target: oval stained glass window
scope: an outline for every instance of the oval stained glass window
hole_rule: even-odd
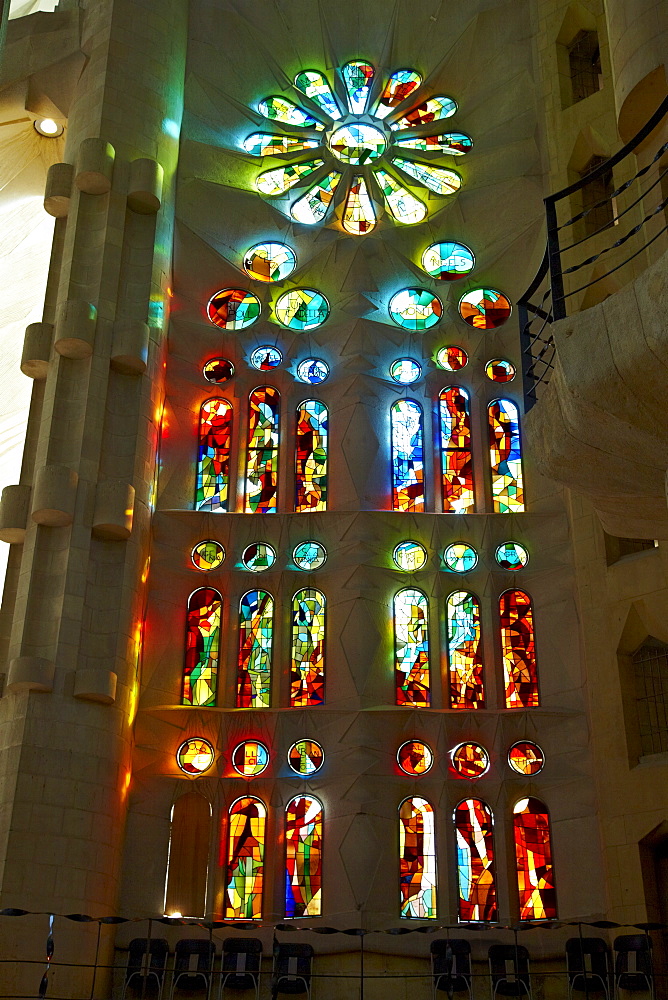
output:
[[[245,253],[243,261],[243,268],[250,277],[264,282],[279,282],[288,277],[295,269],[297,262],[296,255],[293,249],[286,244],[278,242],[257,243]]]
[[[326,362],[320,359],[312,358],[307,358],[298,364],[296,372],[296,376],[298,380],[309,384],[320,384],[328,378],[330,371],[329,367]]]
[[[490,762],[488,754],[484,747],[474,742],[464,742],[453,749],[451,756],[453,768],[459,776],[466,778],[478,778],[485,774],[489,767]]]
[[[225,330],[237,330],[244,329],[252,325],[259,318],[261,311],[261,304],[258,298],[251,292],[243,289],[227,288],[216,292],[209,301],[207,308],[208,319],[215,325]]]
[[[267,570],[274,564],[276,557],[276,553],[272,546],[267,543],[257,542],[246,547],[243,552],[242,557],[242,562],[246,569],[252,572],[261,572]]]
[[[313,289],[293,289],[281,295],[274,306],[276,318],[283,326],[298,331],[307,331],[321,326],[329,316],[329,303],[323,294]]]
[[[468,355],[462,348],[451,346],[442,348],[436,354],[436,363],[443,369],[449,371],[457,371],[468,365]]]
[[[203,376],[208,382],[216,384],[222,384],[227,382],[234,376],[235,370],[233,363],[227,359],[221,358],[212,358],[203,365],[202,372]]]
[[[332,153],[345,164],[360,165],[370,163],[382,156],[386,148],[386,139],[382,130],[372,125],[358,122],[353,122],[336,129],[332,134],[329,143]]]
[[[325,547],[319,542],[313,540],[309,540],[298,544],[293,551],[293,559],[296,566],[300,569],[306,571],[313,571],[322,567],[327,559],[327,553]]]
[[[401,745],[397,753],[397,761],[401,770],[410,775],[415,776],[419,776],[427,772],[431,767],[433,763],[433,754],[429,746],[422,742],[418,741],[408,741]]]
[[[454,242],[443,242],[432,244],[423,252],[421,260],[423,269],[432,277],[438,280],[453,281],[463,277],[472,271],[475,265],[475,258],[473,252],[465,245]]]
[[[476,550],[466,543],[454,543],[445,548],[443,557],[445,564],[451,571],[458,573],[465,573],[471,571],[476,567],[478,560],[478,556]]]
[[[219,567],[225,559],[225,550],[222,544],[214,540],[203,540],[196,544],[192,551],[191,559],[193,564],[198,570],[205,571],[210,571]]]
[[[263,345],[253,350],[250,357],[250,362],[251,366],[260,371],[268,371],[280,366],[283,360],[282,352],[278,348],[267,345]]]
[[[532,776],[538,773],[543,769],[545,762],[543,751],[538,745],[530,741],[520,741],[512,745],[508,752],[508,762],[510,767],[516,772],[525,776]]]
[[[203,773],[211,767],[215,758],[214,748],[207,740],[200,738],[190,738],[181,744],[176,753],[176,760],[179,767],[184,773],[195,776]]]
[[[324,764],[324,751],[320,745],[315,741],[311,740],[301,740],[294,743],[290,748],[288,752],[288,763],[291,769],[296,773],[300,775],[311,775],[318,771]]]
[[[245,741],[236,746],[232,754],[232,765],[238,773],[246,777],[257,776],[265,770],[269,762],[269,752],[265,745],[257,741]]]
[[[511,314],[512,308],[510,301],[504,294],[496,290],[488,288],[479,288],[466,293],[461,299],[459,305],[459,312],[462,319],[469,325],[477,329],[488,330],[496,328],[505,323]]]
[[[527,549],[518,542],[508,541],[498,546],[495,552],[495,560],[502,569],[516,571],[526,566],[529,560],[529,555]]]
[[[443,312],[443,306],[441,300],[426,289],[416,288],[406,288],[396,293],[391,299],[389,305],[389,313],[394,322],[405,329],[416,331],[423,331],[431,328],[441,319]]]
[[[512,381],[515,378],[516,372],[515,366],[509,361],[504,359],[492,359],[485,365],[485,372],[488,378],[494,382],[505,383]]]
[[[409,358],[400,358],[391,363],[389,371],[391,378],[396,382],[400,384],[411,384],[418,380],[422,374],[422,367],[416,360]]]
[[[395,548],[393,554],[393,559],[398,569],[407,572],[411,572],[419,570],[425,565],[427,558],[427,553],[425,548],[420,543],[412,541],[405,541],[398,544]]]

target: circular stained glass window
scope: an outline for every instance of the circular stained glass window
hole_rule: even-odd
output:
[[[213,747],[207,740],[199,738],[190,738],[182,743],[176,754],[176,760],[179,768],[187,774],[198,775],[203,773],[210,768],[214,761],[215,755]]]
[[[261,312],[261,304],[258,298],[252,292],[242,289],[228,288],[217,292],[210,300],[207,306],[207,314],[211,322],[221,328],[228,330],[240,330],[248,327],[256,321]]]
[[[204,571],[209,571],[218,568],[224,560],[225,556],[225,551],[223,545],[214,540],[203,540],[196,545],[193,549],[191,558],[194,566],[198,569]]]
[[[260,371],[267,371],[276,368],[282,363],[283,357],[282,352],[277,348],[272,346],[264,345],[255,349],[250,356],[250,365]]]
[[[397,753],[397,760],[400,768],[407,774],[415,776],[419,776],[429,770],[433,763],[433,755],[431,749],[424,743],[417,741],[408,741],[401,745]]]
[[[443,558],[446,565],[452,572],[463,573],[468,572],[474,569],[477,564],[478,558],[476,550],[472,547],[465,543],[453,543],[445,549]]]
[[[271,545],[261,542],[256,542],[246,547],[243,552],[242,557],[242,561],[245,568],[253,572],[261,572],[268,569],[274,564],[276,557],[275,551]]]
[[[324,564],[327,557],[327,553],[325,547],[317,541],[310,540],[298,544],[293,551],[293,559],[296,566],[300,569],[306,571],[312,571],[321,568]]]
[[[475,742],[467,742],[459,745],[453,749],[451,756],[453,768],[459,776],[467,778],[477,778],[485,774],[489,767],[489,756],[485,748]]]
[[[324,752],[321,746],[316,742],[312,740],[300,740],[293,744],[288,752],[288,763],[291,769],[296,773],[302,775],[309,775],[318,771],[322,766],[324,762]]]
[[[402,571],[411,572],[419,570],[425,565],[427,558],[427,554],[426,550],[420,543],[412,541],[404,541],[396,546],[393,553],[393,559],[397,567]]]
[[[208,382],[216,384],[221,384],[225,383],[231,379],[235,373],[235,369],[232,362],[223,358],[213,358],[204,364],[202,371],[203,376]]]
[[[495,382],[504,383],[509,382],[514,379],[516,372],[515,366],[511,362],[504,359],[492,359],[485,365],[485,372],[488,378]]]
[[[422,367],[418,362],[410,358],[401,358],[396,360],[391,364],[389,369],[391,378],[396,382],[402,384],[412,384],[420,378],[422,373]]]
[[[324,382],[328,377],[330,373],[330,369],[326,362],[320,359],[308,358],[299,363],[297,367],[296,374],[298,380],[310,384],[318,384]]]
[[[329,314],[329,303],[323,294],[313,289],[293,289],[280,296],[275,305],[275,314],[278,320],[283,326],[298,331],[307,331],[318,327],[325,322]]]
[[[529,560],[529,555],[527,549],[519,543],[512,541],[508,541],[498,546],[495,552],[495,557],[498,564],[502,569],[509,570],[518,570],[526,566]]]
[[[445,242],[432,244],[422,254],[422,267],[430,276],[438,280],[451,281],[459,279],[469,273],[475,267],[475,258],[473,253],[467,246],[454,242]]]
[[[442,369],[450,371],[458,371],[467,365],[468,361],[468,355],[461,347],[444,347],[438,351],[436,358],[436,362]]]
[[[286,244],[278,242],[258,243],[249,249],[244,256],[243,265],[245,271],[251,278],[267,282],[279,282],[288,277],[295,269],[297,262],[295,252]]]
[[[469,292],[461,298],[459,305],[459,312],[462,319],[469,325],[477,329],[488,330],[501,326],[511,315],[512,307],[508,298],[499,291],[487,288],[481,288]]]
[[[530,741],[519,741],[512,746],[508,753],[508,762],[511,768],[518,773],[527,776],[531,776],[538,773],[543,769],[545,761],[543,752],[538,745]]]
[[[257,741],[245,741],[235,748],[232,755],[232,763],[235,770],[243,776],[256,776],[265,770],[269,762],[269,753],[265,745]]]
[[[424,331],[434,326],[440,319],[443,313],[443,306],[439,298],[426,289],[414,288],[408,288],[397,292],[390,300],[389,309],[390,317],[400,326],[411,331]]]
[[[329,142],[332,153],[343,162],[354,165],[361,165],[369,163],[382,156],[386,148],[386,139],[384,133],[377,127],[367,124],[354,122],[336,129],[332,132]]]

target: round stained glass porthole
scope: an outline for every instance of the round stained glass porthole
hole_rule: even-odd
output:
[[[408,741],[401,745],[397,753],[397,761],[402,771],[412,776],[420,776],[429,770],[433,763],[433,755],[429,746],[422,742],[418,741]]]
[[[325,381],[331,372],[326,362],[320,359],[312,358],[308,358],[299,363],[296,370],[296,376],[299,381],[311,384],[319,384]]]
[[[419,570],[425,565],[427,558],[427,554],[426,550],[420,543],[412,541],[404,541],[396,546],[393,553],[393,559],[398,569],[407,572],[411,572]]]
[[[512,541],[508,541],[503,543],[496,548],[495,555],[496,561],[501,568],[507,570],[518,570],[526,566],[529,560],[529,555],[527,549],[519,543]]]
[[[441,300],[427,289],[413,288],[406,288],[396,293],[391,299],[389,305],[389,313],[394,322],[405,329],[415,331],[424,331],[434,326],[441,319],[443,312],[443,306]]]
[[[249,249],[244,256],[243,265],[244,269],[249,276],[257,280],[268,282],[279,282],[288,277],[295,269],[297,261],[295,253],[287,244],[276,242],[258,243]]]
[[[379,158],[385,151],[387,145],[385,136],[382,130],[374,126],[358,122],[353,122],[336,129],[332,132],[329,142],[330,149],[334,155],[344,163],[355,165],[362,165],[367,164]]]
[[[463,277],[472,271],[475,265],[475,258],[473,253],[467,246],[454,242],[434,243],[423,252],[421,261],[423,269],[432,277],[438,280],[453,281]]]
[[[193,564],[198,570],[209,571],[216,569],[221,565],[225,557],[225,550],[221,543],[214,540],[204,540],[196,544],[192,551],[192,560]]]
[[[203,376],[208,382],[216,384],[222,384],[227,382],[234,376],[235,370],[233,363],[227,359],[221,358],[212,358],[203,365],[202,372]]]
[[[469,292],[461,298],[459,305],[459,312],[462,319],[469,325],[477,329],[488,330],[501,326],[511,315],[512,307],[508,298],[499,291],[487,288],[480,288]]]
[[[256,776],[265,770],[269,762],[269,752],[265,745],[257,741],[246,741],[239,744],[234,750],[232,756],[232,765],[239,774],[248,777]]]
[[[260,371],[266,371],[271,370],[277,367],[282,363],[283,357],[282,352],[277,348],[272,346],[264,345],[255,349],[250,356],[250,365]]]
[[[476,550],[466,543],[453,543],[446,548],[443,556],[445,564],[451,571],[458,573],[465,573],[474,569],[478,561],[478,556]]]
[[[544,755],[542,749],[536,744],[530,741],[520,741],[512,745],[508,753],[508,762],[510,767],[518,773],[527,776],[532,776],[538,773],[543,769],[545,761]]]
[[[258,318],[261,312],[261,304],[258,298],[252,292],[242,289],[228,288],[219,291],[211,298],[207,306],[207,315],[211,322],[222,329],[231,330],[238,330],[246,328],[253,324]]]
[[[317,328],[325,322],[329,314],[329,303],[323,294],[313,289],[293,289],[280,296],[274,307],[276,317],[281,324],[290,329],[302,332]]]
[[[327,555],[325,547],[317,541],[310,540],[298,544],[293,551],[293,559],[296,566],[300,569],[306,571],[313,571],[322,567],[326,561]]]
[[[478,778],[485,774],[489,767],[490,762],[488,753],[483,746],[473,742],[465,742],[454,748],[451,755],[452,765],[459,776],[467,778]]]
[[[442,347],[438,352],[436,356],[436,363],[443,369],[449,371],[458,371],[467,365],[468,361],[468,355],[461,347]]]
[[[203,773],[210,768],[214,761],[215,755],[213,747],[207,740],[199,738],[190,738],[182,743],[176,754],[176,760],[179,767],[184,773],[195,776]]]
[[[509,361],[504,359],[492,359],[485,365],[485,373],[490,380],[501,383],[506,383],[511,381],[515,378],[516,372],[515,366]]]
[[[267,570],[274,564],[276,557],[275,551],[271,545],[261,542],[256,542],[246,547],[243,552],[242,557],[242,562],[246,569],[252,572],[261,572]]]
[[[396,382],[400,384],[411,384],[418,380],[422,374],[422,367],[416,360],[409,358],[400,358],[391,363],[389,371],[391,378]]]
[[[294,743],[288,752],[288,763],[291,769],[296,773],[300,775],[310,775],[315,773],[323,766],[324,760],[324,752],[321,746],[316,742],[312,740],[301,740]]]

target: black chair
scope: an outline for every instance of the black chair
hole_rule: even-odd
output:
[[[587,993],[603,991],[607,1000],[610,998],[610,991],[611,973],[608,944],[604,939],[596,937],[574,937],[567,940],[566,945],[566,952],[569,998],[573,996],[573,992],[583,992]]]
[[[433,995],[435,1000],[437,991],[446,992],[450,998],[457,992],[466,991],[472,1000],[473,996],[473,988],[471,958],[471,948],[469,942],[463,939],[439,939],[431,942],[430,952],[431,956],[432,980]]]
[[[130,942],[128,950],[128,962],[122,996],[124,998],[129,987],[142,989],[142,984],[156,983],[159,998],[162,996],[169,947],[166,939],[135,938]],[[133,982],[138,979],[138,983]]]
[[[613,947],[616,954],[615,963],[615,997],[621,997],[620,990],[634,991],[645,990],[648,994],[654,1000],[654,981],[652,965],[652,941],[647,935],[639,934],[637,935],[623,935],[615,938]]]
[[[272,1000],[276,998],[279,993],[291,994],[306,993],[310,1000],[311,994],[311,984],[312,962],[314,951],[311,945],[303,943],[279,944],[275,947],[271,992]]]
[[[511,944],[509,945],[491,945],[488,952],[490,975],[491,995],[493,1000],[498,996],[527,997],[532,998],[528,951],[525,946]]]
[[[237,990],[255,989],[256,1000],[259,998],[261,969],[262,943],[258,938],[225,938],[223,943],[220,990],[219,995],[222,1000],[223,992],[226,987]]]
[[[195,939],[183,939],[178,941],[175,947],[175,961],[169,1000],[173,998],[176,989],[192,991],[198,989],[203,989],[208,992],[215,958],[215,944],[208,939],[199,938]]]

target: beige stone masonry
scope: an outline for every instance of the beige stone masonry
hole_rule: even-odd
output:
[[[135,212],[142,214],[155,214],[159,209],[161,204],[164,173],[162,166],[153,159],[141,158],[131,162],[128,190],[128,206]]]
[[[95,338],[97,311],[95,307],[90,303],[78,300],[69,300],[63,304],[56,326],[55,342],[54,346],[57,352],[64,357],[76,360],[87,358],[92,355]]]
[[[132,530],[135,496],[135,491],[133,486],[121,480],[110,480],[97,484],[96,497],[92,531],[97,537],[111,541],[126,541]]]
[[[66,163],[57,163],[51,165],[48,171],[45,190],[44,205],[46,212],[56,218],[66,217],[69,211],[74,172],[72,164]]]
[[[113,329],[113,337],[110,362],[112,367],[121,374],[132,375],[141,375],[145,373],[147,366],[150,333],[148,325],[141,320],[123,319],[115,322]]]
[[[30,503],[30,487],[23,485],[9,485],[2,490],[2,498],[0,502],[0,540],[16,544],[24,541]]]
[[[26,328],[22,355],[20,367],[23,374],[34,379],[43,379],[47,377],[53,337],[53,327],[50,323],[32,323]]]
[[[115,155],[115,151],[111,144],[100,138],[90,138],[83,141],[79,149],[76,166],[75,183],[79,190],[89,195],[100,195],[107,194],[111,189]]]
[[[34,691],[48,693],[52,691],[55,672],[55,665],[46,659],[33,656],[25,656],[13,659],[8,667],[6,690],[11,693]]]
[[[35,523],[50,527],[63,527],[71,524],[73,519],[78,478],[76,471],[64,465],[50,464],[39,469],[35,481],[32,515],[32,519]]]

